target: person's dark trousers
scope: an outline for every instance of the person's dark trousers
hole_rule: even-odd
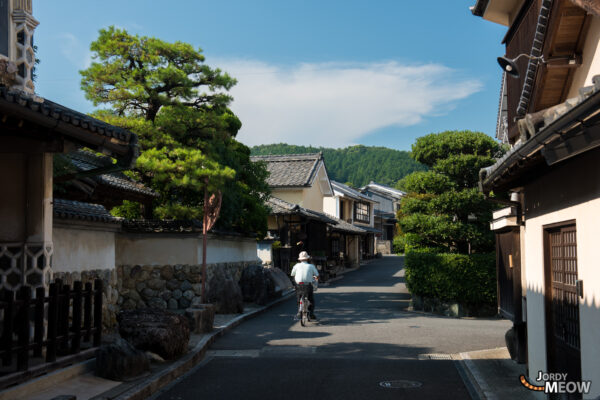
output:
[[[301,285],[297,284],[296,286],[297,304],[298,306],[303,292],[304,293],[305,292],[310,303],[309,310],[309,314],[314,314],[315,302],[314,297],[314,293],[312,284],[305,284]]]

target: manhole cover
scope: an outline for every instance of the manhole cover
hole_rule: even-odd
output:
[[[383,381],[379,383],[380,386],[384,388],[401,388],[403,389],[418,388],[422,386],[422,383],[417,381],[401,380],[394,380],[390,381]]]

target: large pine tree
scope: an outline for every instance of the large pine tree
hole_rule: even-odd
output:
[[[242,124],[228,107],[232,99],[227,92],[237,82],[227,74],[206,65],[201,50],[182,42],[169,43],[156,38],[128,34],[126,30],[110,27],[101,30],[98,39],[91,44],[94,60],[89,68],[82,71],[82,87],[87,97],[96,105],[107,104],[110,108],[95,114],[111,124],[124,127],[138,134],[142,152],[134,172],[135,177],[160,194],[155,209],[156,216],[162,218],[199,218],[202,214],[203,193],[207,181],[209,191],[222,190],[223,204],[219,225],[226,229],[235,229],[247,232],[265,232],[267,211],[263,205],[269,189],[265,181],[267,174],[264,166],[249,162],[250,149],[234,139]],[[114,212],[136,217],[136,208],[125,206]]]

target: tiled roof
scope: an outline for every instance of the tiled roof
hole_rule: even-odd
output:
[[[328,224],[331,228],[332,230],[345,232],[357,234],[363,234],[367,233],[366,230],[365,230],[360,227],[351,224],[341,219],[336,218],[334,217],[330,217],[333,219],[338,223],[335,225]]]
[[[119,172],[114,173],[97,175],[92,177],[97,183],[106,185],[120,190],[137,193],[148,196],[155,197],[159,195],[142,184],[128,177],[124,174]],[[65,155],[79,171],[87,171],[102,167],[108,166],[112,164],[112,160],[108,157],[99,156],[87,151],[80,150]]]
[[[358,227],[370,233],[382,233],[382,231],[378,229],[368,226],[364,226],[360,225],[360,226],[355,225],[353,226]]]
[[[0,87],[0,111],[10,115],[14,115],[42,126],[48,127],[50,132],[66,136],[90,147],[108,150],[122,156],[128,155],[133,163],[139,154],[138,139],[136,135],[124,129],[114,126],[51,101],[27,94],[23,92],[12,91],[5,87]]]
[[[123,224],[123,230],[128,232],[161,233],[161,232],[168,233],[202,233],[202,222],[198,220],[126,220]]]
[[[546,109],[543,114],[543,120],[541,124],[535,124],[530,121],[531,115],[527,114],[523,119],[519,120],[520,129],[525,129],[529,139],[524,142],[520,141],[515,145],[494,164],[479,171],[480,183],[480,189],[484,191],[493,190],[521,176],[520,170],[524,170],[529,165],[544,159],[552,165],[552,148],[556,147],[556,143],[562,143],[562,147],[566,149],[570,146],[569,139],[573,140],[575,136],[573,132],[585,133],[591,122],[587,122],[594,117],[600,105],[600,75],[596,75],[592,80],[594,84],[586,87],[580,88],[578,96],[567,100],[563,103]],[[590,138],[584,140],[589,146],[581,148],[579,153],[597,145],[591,136]]]
[[[251,156],[252,162],[263,161],[267,163],[267,169],[270,174],[267,180],[269,187],[296,187],[311,186],[316,176],[319,166],[323,159],[322,153],[311,153],[309,154],[277,155],[257,156]]]
[[[378,193],[393,197],[398,199],[407,194],[400,190],[381,184],[371,181],[370,183],[360,189],[364,191],[367,190],[371,190]]]
[[[340,192],[346,196],[360,201],[366,201],[375,203],[379,203],[374,200],[354,189],[344,184],[335,181],[331,181],[331,184],[334,190]]]
[[[202,221],[194,219],[190,220],[124,220],[122,226],[123,231],[133,233],[189,233],[202,234]],[[215,229],[212,229],[208,232],[212,235],[228,236],[251,237],[255,237],[255,235]]]
[[[308,209],[307,209],[296,204],[293,204],[278,198],[274,197],[270,197],[267,201],[267,206],[271,208],[273,215],[300,215],[310,219],[322,221],[322,222],[336,224],[337,222],[335,218],[327,215],[323,213]]]
[[[308,218],[322,221],[327,223],[327,224],[332,230],[357,234],[365,234],[366,230],[351,224],[345,221],[330,215],[312,210],[306,209],[296,204],[290,203],[275,197],[270,197],[266,204],[272,209],[272,214],[281,215],[301,215]]]
[[[97,222],[120,223],[122,219],[111,215],[102,205],[86,203],[75,201],[54,198],[53,201],[53,213],[55,217],[63,219],[72,219]]]
[[[394,219],[395,218],[395,214],[391,212],[384,211],[376,209],[374,211],[375,216],[380,216],[386,218],[390,218]]]

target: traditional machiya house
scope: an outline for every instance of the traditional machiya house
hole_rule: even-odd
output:
[[[152,202],[159,196],[155,192],[127,176],[116,167],[114,172],[109,172],[114,163],[110,157],[102,156],[81,149],[77,151],[60,155],[55,157],[55,169],[54,179],[55,183],[55,197],[84,202],[100,204],[109,209],[122,204],[126,200],[139,203],[146,218],[152,219]],[[105,168],[106,173],[95,174],[100,168]]]
[[[342,263],[348,266],[358,266],[361,258],[360,249],[362,238],[368,232],[338,219],[335,214],[325,215],[325,199],[332,198],[334,194],[327,172],[322,153],[311,154],[254,156],[250,159],[255,162],[265,162],[270,175],[267,181],[272,192],[272,197],[267,204],[272,211],[268,219],[268,229],[281,243],[281,249],[276,251],[275,264],[281,267],[284,271],[294,264],[300,251],[305,250],[309,252],[316,262],[325,265]]]
[[[358,191],[344,184],[334,181],[330,181],[334,192],[334,196],[323,198],[324,210],[327,214],[332,215],[346,222],[366,231],[360,242],[360,253],[362,258],[370,258],[376,253],[375,246],[375,235],[381,234],[381,231],[374,228],[374,212],[377,202]]]
[[[253,156],[250,159],[255,162],[261,161],[266,163],[269,174],[267,182],[272,192],[272,196],[314,211],[323,212],[323,198],[333,196],[333,192],[325,165],[322,153],[313,153],[309,154]]]
[[[509,192],[511,200],[506,207],[495,212],[491,228],[496,232],[499,299],[500,312],[514,321],[514,329],[508,344],[518,361],[527,362],[530,382],[534,383],[539,371],[568,373],[567,381],[592,380],[591,391],[585,398],[594,398],[600,394],[600,274],[597,251],[600,234],[600,160],[600,3],[577,0],[489,1],[479,0],[472,9],[474,14],[509,27],[503,41],[506,45],[506,56],[498,60],[505,71],[498,118],[498,137],[510,145],[510,150],[493,165],[480,171],[480,185],[484,194]]]
[[[109,167],[113,171],[131,168],[138,154],[137,137],[131,133],[37,96],[34,91],[33,72],[35,57],[33,50],[33,34],[38,23],[32,16],[31,1],[1,1],[0,8],[0,183],[5,193],[0,199],[0,287],[15,290],[24,285],[35,287],[47,287],[52,278],[52,259],[55,250],[53,240],[53,154],[74,152],[80,146],[109,155],[117,161]],[[107,171],[105,167],[100,167],[89,172],[89,176]]]
[[[401,198],[407,193],[372,181],[359,190],[371,199],[377,201],[374,211],[374,227],[380,231],[380,234],[376,234],[375,241],[375,247],[377,252],[384,254],[392,254],[392,245],[393,239],[396,233],[396,212],[399,211]]]

